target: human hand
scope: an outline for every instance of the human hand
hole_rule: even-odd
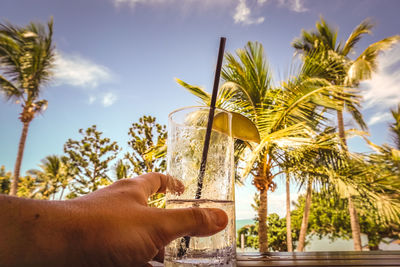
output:
[[[147,207],[147,199],[151,194],[165,192],[166,188],[177,191],[183,192],[183,185],[172,178],[158,173],[150,173],[134,178],[121,180],[105,188],[85,196],[73,200],[74,204],[82,214],[81,225],[83,236],[82,249],[87,258],[84,260],[100,266],[141,266],[154,259],[162,262],[164,253],[164,246],[173,240],[181,236],[206,236],[214,234],[222,230],[226,227],[228,220],[226,213],[219,209],[188,208],[184,209],[160,209]]]

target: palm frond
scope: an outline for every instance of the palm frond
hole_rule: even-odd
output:
[[[318,36],[313,32],[307,32],[304,28],[301,32],[301,37],[296,38],[292,41],[291,45],[296,49],[296,53],[301,53],[306,54],[312,51],[318,47],[320,43],[318,40]]]
[[[20,44],[20,36],[16,33],[14,28],[10,28],[8,25],[0,24],[0,66],[2,73],[8,77],[11,82],[15,83],[19,82],[19,78],[21,71],[21,64],[19,59],[21,52],[22,48]]]
[[[371,34],[371,30],[374,26],[374,25],[369,18],[367,18],[358,25],[352,32],[346,41],[346,42],[343,48],[339,53],[346,56],[347,55],[354,49],[356,44],[358,43],[364,34]]]
[[[47,108],[48,104],[48,101],[43,99],[44,100],[39,100],[34,102],[32,105],[32,106],[34,113],[40,113],[44,112]]]
[[[239,164],[242,159],[242,155],[249,149],[250,145],[246,142],[239,139],[235,139],[234,144],[234,162],[236,167],[235,170],[235,180],[236,184],[241,185],[243,185],[243,180],[240,174],[241,174],[239,171]]]
[[[377,58],[380,52],[390,49],[394,44],[400,41],[400,35],[395,35],[397,36],[392,36],[372,44],[365,49],[359,56],[351,65],[348,72],[348,78],[347,76],[348,83],[352,84],[357,83],[363,80],[366,80],[371,78],[373,72],[377,70],[378,66]]]
[[[396,148],[400,150],[400,104],[398,104],[397,109],[392,109],[391,111],[392,117],[393,115],[394,122],[390,124],[390,126],[389,131],[391,132],[391,136],[394,144]]]
[[[316,23],[316,28],[318,32],[318,36],[323,39],[322,45],[323,44],[328,46],[330,50],[335,50],[337,35],[337,30],[335,30],[331,27],[327,23],[323,18],[321,15],[320,20],[321,21]]]
[[[321,15],[320,20],[316,22],[316,30],[307,31],[303,29],[299,38],[295,38],[293,42],[292,41],[292,46],[295,48],[297,53],[302,53],[306,55],[311,52],[319,49],[332,50],[336,50],[337,31],[328,25]]]
[[[227,53],[225,57],[226,63],[223,68],[222,73],[222,78],[227,82],[233,82],[240,86],[247,94],[253,104],[258,105],[263,105],[267,99],[267,92],[272,86],[272,74],[265,58],[264,50],[261,44],[256,42],[248,42],[244,49],[238,49],[236,52],[237,59],[234,55]]]
[[[288,83],[284,84],[286,100],[285,103],[285,107],[281,110],[279,118],[275,119],[273,129],[278,129],[284,121],[290,124],[291,119],[294,123],[299,120],[307,120],[307,114],[313,113],[317,105],[312,101],[314,100],[320,104],[324,104],[324,107],[339,109],[338,101],[333,101],[331,97],[332,93],[339,97],[342,91],[341,87],[334,86],[324,79],[316,78],[310,78],[294,83]],[[317,113],[309,119],[311,119],[310,123],[317,118]]]
[[[312,138],[310,143],[295,149],[291,148],[286,151],[284,155],[285,157],[282,167],[291,173],[296,174],[297,177],[303,177],[308,178],[312,177],[315,181],[324,182],[328,182],[328,174],[325,169],[334,170],[339,169],[343,164],[342,162],[343,154],[339,147],[338,139],[338,134],[336,133],[335,128],[328,127],[323,131]]]
[[[20,90],[13,84],[11,82],[1,75],[0,76],[0,92],[3,92],[7,100],[16,99],[18,99],[23,96],[23,92]]]
[[[24,90],[25,100],[30,103],[34,102],[41,92],[41,87],[45,85],[52,77],[52,70],[55,56],[54,47],[52,43],[53,25],[53,21],[51,17],[46,30],[45,26],[39,23],[31,23],[24,27],[13,26],[11,23],[4,24],[0,24],[0,68],[4,77],[8,79],[17,88],[21,88],[20,91]]]
[[[354,161],[345,168],[340,171],[344,174],[338,176],[338,172],[332,173],[331,180],[332,184],[336,186],[337,190],[342,193],[342,197],[355,196],[360,196],[364,201],[368,201],[370,203],[376,208],[379,215],[387,222],[400,222],[400,202],[398,196],[400,185],[400,178],[390,175],[382,175],[382,170],[373,167],[373,166],[360,161],[354,162]]]
[[[261,140],[260,144],[255,147],[250,154],[248,158],[245,159],[245,164],[246,166],[243,170],[241,176],[243,177],[247,177],[253,168],[254,164],[260,156],[262,151],[268,150],[274,146],[279,146],[283,147],[288,146],[294,147],[309,144],[313,141],[309,137],[312,130],[307,127],[304,123],[299,123],[282,129],[272,132],[268,134],[264,133]]]
[[[202,88],[198,86],[190,85],[187,83],[177,78],[175,78],[176,82],[182,86],[186,89],[191,93],[200,98],[206,106],[210,106],[209,105],[211,101],[211,95]]]
[[[347,110],[352,116],[352,117],[354,120],[360,127],[363,131],[367,131],[368,129],[368,127],[363,118],[363,116],[359,109],[360,109],[360,105],[354,101],[354,99],[353,97],[352,101],[345,101],[345,106]]]

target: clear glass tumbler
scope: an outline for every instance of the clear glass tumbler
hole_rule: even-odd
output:
[[[198,189],[198,179],[208,119],[209,107],[187,107],[172,112],[169,116],[169,123],[167,147],[167,173],[182,182],[185,187],[184,194],[178,195],[167,191],[166,198],[166,208],[181,208],[194,207],[223,209],[228,215],[229,221],[227,227],[222,231],[210,237],[187,237],[174,240],[165,248],[165,255],[164,266],[236,266],[235,210],[234,199],[234,160],[233,156],[234,142],[231,133],[231,113],[216,108],[214,118],[219,116],[220,130],[212,130],[211,135],[205,172],[201,190],[201,197],[196,200],[196,193]]]

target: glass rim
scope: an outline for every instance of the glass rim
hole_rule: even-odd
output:
[[[181,111],[186,110],[197,108],[198,109],[205,109],[209,110],[211,108],[208,106],[188,106],[180,108],[179,108],[169,113],[168,118],[169,125],[171,125],[171,123],[175,124],[173,125],[186,126],[180,122],[177,121],[172,118],[174,115]],[[232,120],[232,114],[228,111],[221,108],[216,107],[215,110],[216,111],[227,113],[230,121]],[[227,136],[231,136],[232,137],[231,133]],[[228,127],[231,127],[231,122],[229,124],[230,126]],[[207,127],[203,127],[201,128],[205,128]],[[193,126],[188,126],[191,127]],[[215,117],[215,114],[214,115]]]
[[[183,110],[194,108],[199,108],[210,109],[210,107],[208,106],[200,106],[194,105],[196,106],[187,106],[176,109],[169,113],[168,118],[169,119],[171,119],[173,115]],[[219,110],[218,111],[227,113],[231,115],[231,113],[230,112],[226,110],[221,108],[215,107],[215,110]]]

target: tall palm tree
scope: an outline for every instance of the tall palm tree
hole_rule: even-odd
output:
[[[350,53],[354,51],[356,45],[361,39],[363,35],[371,33],[373,26],[369,19],[364,20],[355,28],[345,42],[337,42],[337,31],[328,25],[321,16],[320,21],[316,23],[316,31],[312,31],[308,32],[303,30],[300,38],[295,39],[292,44],[296,50],[306,55],[315,51],[324,51],[326,60],[333,61],[340,70],[334,73],[327,72],[318,75],[328,80],[333,84],[351,87],[357,87],[360,81],[370,78],[372,74],[377,68],[377,57],[380,52],[391,47],[395,43],[400,40],[400,36],[392,36],[372,44],[366,49],[354,60],[349,57]],[[357,102],[344,101],[341,109],[337,111],[338,132],[341,140],[343,149],[347,151],[347,146],[343,118],[343,113],[344,109],[351,113],[352,117],[363,130],[368,129],[359,110],[359,104],[354,104]],[[356,210],[353,205],[351,196],[349,196],[349,210],[355,250],[361,250],[360,227]]]
[[[51,79],[55,51],[52,43],[53,25],[53,18],[47,23],[47,30],[42,24],[36,23],[31,23],[24,27],[20,27],[9,24],[0,24],[0,90],[5,96],[7,100],[12,100],[21,103],[22,109],[19,118],[23,125],[14,171],[14,175],[10,192],[11,195],[16,195],[24,149],[30,123],[35,117],[39,113],[45,110],[47,106],[47,101],[39,98],[42,88]]]
[[[285,154],[286,160],[282,167],[285,168],[285,172],[291,174],[300,185],[306,187],[305,206],[300,231],[299,241],[297,245],[297,251],[303,251],[305,246],[305,241],[308,225],[308,219],[311,206],[312,194],[313,188],[319,188],[328,186],[330,184],[328,171],[334,171],[338,169],[337,162],[341,155],[338,147],[339,143],[337,139],[337,135],[334,128],[328,127],[325,130],[314,137],[312,146],[311,144]]]
[[[325,103],[330,107],[334,107],[337,103],[330,98],[330,95],[343,91],[323,79],[315,78],[309,79],[304,73],[310,71],[310,67],[303,67],[298,77],[293,77],[287,82],[278,87],[273,87],[271,71],[269,67],[261,44],[249,42],[244,49],[237,49],[236,55],[226,54],[226,62],[222,72],[222,76],[225,82],[221,87],[216,106],[241,113],[253,121],[257,127],[261,138],[260,145],[248,144],[252,151],[250,155],[244,159],[246,165],[242,171],[242,177],[247,177],[250,173],[253,177],[253,183],[259,192],[260,198],[260,207],[258,211],[260,252],[268,252],[267,227],[267,196],[269,190],[274,191],[276,186],[273,180],[280,172],[276,170],[282,154],[285,148],[311,144],[312,134],[317,122],[324,118],[317,109],[318,103]],[[201,88],[177,81],[191,92],[199,97],[208,105],[211,96]]]

